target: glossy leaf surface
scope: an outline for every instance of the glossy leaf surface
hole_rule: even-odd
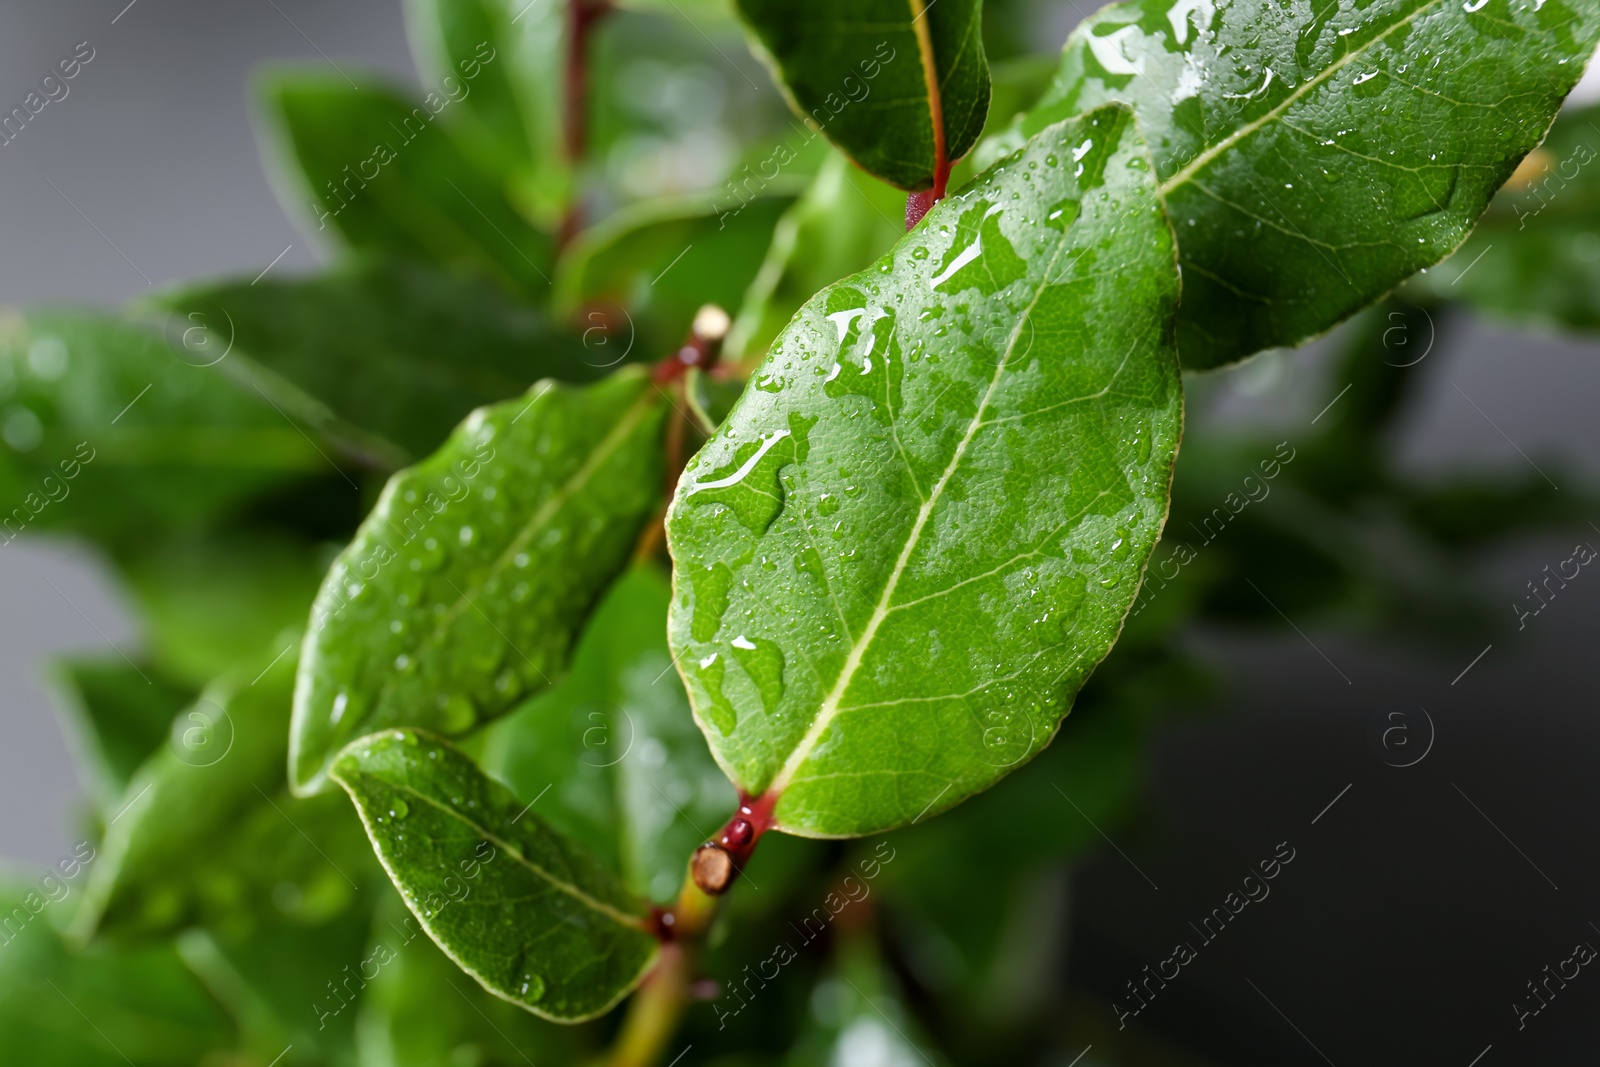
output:
[[[331,469],[300,430],[255,395],[246,395],[209,364],[213,356],[166,342],[160,334],[102,314],[42,311],[8,321],[0,334],[0,498],[7,502],[0,539],[51,531],[71,531],[112,545],[148,543],[153,533],[205,528],[229,516],[255,495],[305,475]]]
[[[148,758],[129,783],[123,800],[110,815],[100,858],[91,866],[83,903],[73,920],[73,934],[81,940],[99,931],[141,935],[165,934],[229,913],[250,895],[269,897],[277,881],[298,881],[281,873],[269,881],[259,877],[263,864],[284,861],[286,849],[301,853],[302,897],[313,883],[323,887],[329,909],[341,908],[355,890],[301,835],[280,804],[296,640],[285,635],[282,658],[245,665],[212,684],[174,720],[161,748]],[[296,812],[311,826],[306,812]]]
[[[560,676],[587,613],[622,566],[661,492],[660,426],[666,401],[645,372],[631,368],[593,386],[571,387],[544,381],[522,397],[474,412],[436,454],[391,478],[373,512],[331,568],[313,608],[296,696],[290,755],[291,782],[298,791],[317,791],[331,755],[354,737],[396,725],[414,725],[453,737],[510,709]]]
[[[470,269],[496,280],[511,291],[547,296],[552,240],[529,224],[515,209],[497,178],[473,162],[440,119],[452,102],[438,91],[416,101],[384,89],[355,89],[337,75],[277,73],[264,84],[265,109],[290,166],[299,172],[290,180],[288,209],[297,216],[308,216],[311,231],[337,233],[351,246]]]
[[[571,672],[562,683],[496,724],[485,743],[482,762],[486,771],[507,783],[557,829],[588,844],[639,895],[667,903],[677,894],[685,874],[687,858],[736,805],[737,798],[710,756],[704,739],[695,727],[681,681],[672,667],[665,634],[670,592],[666,576],[652,567],[637,567],[620,578],[596,610],[573,657]]]
[[[490,991],[547,1018],[573,1022],[605,1012],[638,983],[656,958],[659,943],[646,929],[646,910],[589,850],[557,833],[503,786],[484,775],[472,760],[432,735],[394,729],[361,739],[340,753],[331,774],[355,802],[378,854],[407,904],[439,946]]]
[[[772,67],[792,106],[866,171],[904,190],[924,190],[942,184],[951,164],[972,149],[984,125],[990,96],[990,80],[981,37],[981,3],[974,0],[763,0],[737,0],[737,8]]]
[[[1331,4],[1136,0],[1105,8],[1079,27],[1067,44],[1055,87],[1024,125],[1025,132],[1114,99],[1131,103],[1150,139],[1185,273],[1178,341],[1185,368],[1213,368],[1270,347],[1292,346],[1317,335],[1457,248],[1518,161],[1539,142],[1592,52],[1600,31],[1600,5],[1591,0],[1457,2],[1453,0],[1340,0]]]
[[[841,155],[830,153],[806,193],[782,215],[764,259],[745,293],[724,352],[730,358],[760,357],[802,304],[823,287],[863,269],[887,252],[904,233],[904,194],[862,172]]]
[[[1415,281],[1415,288],[1442,299],[1460,299],[1502,321],[1588,332],[1600,329],[1600,106],[1562,113],[1545,142],[1528,156],[1499,193],[1470,240],[1448,261]]]
[[[543,310],[508,295],[492,283],[435,270],[417,264],[379,258],[363,260],[311,278],[244,281],[180,291],[160,298],[160,303],[184,319],[204,324],[220,346],[231,344],[230,360],[219,365],[261,388],[279,407],[333,438],[395,466],[430,453],[472,409],[519,394],[540,378],[589,381],[601,375],[578,336],[556,328]]]
[[[697,716],[723,769],[748,793],[776,792],[776,825],[815,837],[862,834],[915,821],[986,787],[1049,743],[1076,690],[1114,642],[1164,518],[1181,420],[1181,392],[1171,334],[1178,287],[1171,240],[1131,112],[1115,106],[1048,129],[961,194],[941,204],[879,265],[817,294],[779,339],[724,426],[684,472],[669,516],[668,535],[678,567],[670,635]]]

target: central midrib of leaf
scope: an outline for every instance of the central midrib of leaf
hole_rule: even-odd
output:
[[[984,425],[984,415],[1007,370],[1022,329],[1048,286],[1056,264],[1070,234],[1064,232],[1040,278],[1038,287],[1008,337],[1006,347],[982,399],[947,466],[923,503],[866,626],[853,643],[833,687],[824,700],[810,726],[768,787],[767,793],[781,795],[813,751],[840,710],[840,704],[879,628],[893,608],[892,600],[904,571],[927,523],[945,488],[959,467],[971,443]]]
[[[389,788],[408,795],[435,808],[467,826],[484,839],[508,852],[523,866],[557,890],[566,894],[590,909],[605,915],[620,924],[643,931],[645,927],[641,919],[616,910],[613,906],[593,898],[579,888],[557,877],[527,858],[520,846],[507,841],[480,824],[468,818],[460,812],[411,786],[397,784],[379,779]],[[392,880],[399,886],[400,880],[390,871]]]
[[[606,437],[595,449],[584,463],[529,520],[478,581],[466,591],[460,591],[458,598],[445,612],[437,616],[433,627],[417,646],[418,656],[441,640],[455,620],[482,592],[485,586],[507,566],[536,533],[551,521],[621,444],[644,415],[654,398],[646,390],[624,414]],[[380,689],[374,707],[382,707],[395,682],[392,675]],[[529,407],[543,399],[556,387],[547,382],[541,392],[529,402]]]
[[[1277,105],[1256,119],[1244,125],[1201,153],[1159,186],[1159,192],[1164,199],[1222,153],[1279,118],[1292,106],[1339,71],[1402,28],[1409,25],[1430,8],[1443,5],[1444,0],[1427,0],[1421,6],[1382,31],[1369,40],[1345,53],[1322,71],[1306,80]]]

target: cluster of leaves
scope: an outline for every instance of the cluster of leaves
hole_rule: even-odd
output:
[[[70,532],[102,548],[142,609],[149,651],[139,660],[75,660],[60,670],[97,773],[94,847],[57,908],[19,884],[0,951],[0,1049],[21,1062],[358,1064],[656,1062],[678,1038],[729,1063],[1015,1061],[1063,1038],[1050,1024],[1062,861],[1132,806],[1142,741],[1156,717],[1204,687],[1173,639],[1195,617],[1274,622],[1276,610],[1238,588],[1246,571],[1276,591],[1278,607],[1405,631],[1459,627],[1478,603],[1452,576],[1463,554],[1572,516],[1581,503],[1528,481],[1420,486],[1390,466],[1383,446],[1419,373],[1387,345],[1396,321],[1432,332],[1452,299],[1573,329],[1594,327],[1595,115],[1571,111],[1544,137],[1600,35],[1595,2],[1116,3],[1079,26],[1055,66],[1001,53],[1018,12],[976,2],[736,3],[751,44],[809,128],[757,113],[728,195],[638,201],[598,160],[637,121],[606,94],[694,34],[730,35],[730,14],[470,0],[412,0],[406,11],[428,94],[285,71],[264,80],[264,108],[291,205],[344,249],[327,273],[180,288],[114,316],[42,310],[6,319],[0,361],[0,490],[16,502],[6,533]],[[1185,377],[1323,334],[1459,247],[1521,161],[1458,263],[1418,279],[1350,329],[1324,421],[1280,461],[1273,508],[1228,508],[1226,536],[1158,582],[1145,575],[1165,528],[1200,530],[1273,443],[1202,436],[1178,457]],[[738,857],[775,828],[721,912],[684,876],[697,844]],[[700,974],[721,982],[711,1004],[688,1009]],[[642,984],[625,1022],[606,1013]]]

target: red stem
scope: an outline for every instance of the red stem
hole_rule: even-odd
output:
[[[695,881],[701,890],[714,896],[724,894],[749,861],[760,839],[772,826],[774,809],[779,795],[769,792],[754,798],[741,791],[739,810],[695,855],[691,868]]]
[[[908,194],[905,217],[906,228],[908,232],[915,227],[934,205],[945,197],[950,170],[949,164],[941,159],[935,167],[935,184],[931,189]]]
[[[575,168],[583,161],[587,146],[588,59],[590,33],[594,24],[613,10],[610,0],[568,0],[567,8],[568,32],[566,36],[566,49],[564,79],[563,143],[568,162]],[[575,188],[558,235],[558,243],[564,247],[582,227],[581,204]]]

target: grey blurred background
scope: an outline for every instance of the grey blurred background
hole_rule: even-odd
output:
[[[1600,1040],[1600,978],[1582,979],[1522,1034],[1507,1007],[1530,979],[1585,937],[1600,945],[1600,802],[1593,672],[1600,579],[1579,579],[1526,632],[1468,643],[1447,653],[1370,645],[1322,630],[1270,639],[1211,634],[1198,645],[1239,687],[1225,715],[1188,719],[1162,733],[1148,766],[1155,829],[1123,844],[1154,888],[1110,848],[1086,864],[1074,880],[1073,973],[1111,997],[1142,962],[1159,958],[1261,858],[1287,837],[1303,857],[1270,903],[1205,955],[1148,1021],[1152,1026],[1212,1035],[1205,1052],[1226,1062],[1354,1064],[1374,1061],[1467,1064],[1493,1043],[1483,1063],[1589,1063]],[[258,61],[291,58],[415,82],[397,0],[134,0],[56,0],[0,6],[0,111],[19,103],[56,59],[88,40],[96,55],[70,87],[0,153],[0,303],[120,301],[179,280],[229,273],[307,270],[323,256],[275,200],[255,146],[247,77]],[[137,648],[140,637],[104,570],[71,546],[18,540],[0,552],[0,857],[31,870],[69,850],[84,793],[41,668],[54,653]],[[1426,396],[1398,449],[1412,471],[1436,477],[1457,469],[1538,466],[1566,488],[1600,478],[1600,346],[1469,323],[1428,359]],[[1305,427],[1328,356],[1316,348],[1267,356],[1201,385],[1190,433],[1221,421],[1258,420]],[[1402,771],[1380,764],[1367,743],[1368,720],[1377,706],[1406,698],[1428,707],[1438,734],[1427,761]],[[1574,540],[1600,541],[1600,529],[1577,529],[1483,562],[1483,577],[1511,603],[1543,565],[1568,556]],[[1060,42],[1079,14],[1068,4],[1041,8],[1040,39]]]

